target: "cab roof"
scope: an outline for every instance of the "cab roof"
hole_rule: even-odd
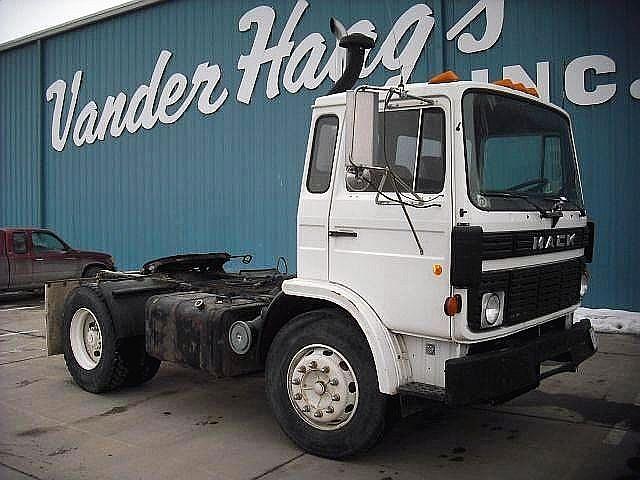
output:
[[[425,97],[434,96],[444,96],[456,99],[461,98],[464,92],[471,89],[479,89],[498,92],[522,98],[554,109],[568,116],[567,112],[558,106],[538,97],[522,91],[491,83],[472,81],[454,81],[456,82],[438,83],[433,84],[427,83],[420,83],[406,84],[405,87],[408,93],[415,96]],[[344,106],[346,102],[346,92],[318,97],[315,101],[313,106],[314,108],[336,106]]]

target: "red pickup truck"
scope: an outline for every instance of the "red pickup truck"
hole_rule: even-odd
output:
[[[106,253],[75,250],[54,233],[45,229],[27,227],[25,228],[0,228],[0,291],[41,289],[46,282],[68,278],[92,277],[96,275],[98,271],[104,269],[111,270],[115,269],[113,257]]]

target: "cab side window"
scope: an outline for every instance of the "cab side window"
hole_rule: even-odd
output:
[[[32,242],[34,251],[61,251],[65,250],[65,246],[62,242],[52,235],[44,232],[33,232],[32,235]]]
[[[27,253],[27,235],[23,232],[18,233],[12,233],[12,247],[13,253],[18,254],[23,254]]]
[[[315,125],[307,182],[307,190],[312,193],[325,193],[329,188],[331,180],[332,169],[335,153],[338,131],[338,117],[334,115],[326,115],[318,118]]]
[[[394,192],[396,187],[399,191],[413,190],[418,193],[440,193],[444,187],[446,158],[445,151],[445,114],[441,108],[426,108],[381,112],[379,118],[379,151],[374,160],[374,166],[384,168],[389,167],[395,176],[385,175],[380,170],[371,172],[371,180],[365,191]]]
[[[419,155],[417,161],[417,171],[415,187],[415,191],[421,193],[438,193],[442,191],[444,187],[445,173],[445,123],[444,112],[439,109],[424,109],[422,118],[421,133]]]

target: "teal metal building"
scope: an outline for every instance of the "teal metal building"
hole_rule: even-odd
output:
[[[258,265],[273,265],[279,255],[288,258],[290,269],[295,271],[296,211],[312,101],[329,90],[339,66],[328,20],[334,16],[353,29],[378,37],[365,63],[366,82],[382,84],[401,74],[404,81],[422,82],[437,73],[453,68],[461,78],[493,81],[505,77],[524,82],[572,114],[587,211],[597,223],[597,241],[587,305],[640,311],[640,286],[635,276],[640,265],[640,169],[635,165],[640,157],[640,28],[640,2],[633,0],[537,0],[428,0],[424,3],[400,0],[307,0],[177,0],[142,2],[134,7],[0,46],[0,225],[38,225],[52,228],[76,247],[97,249],[113,253],[120,268],[134,268],[151,258],[183,252],[224,250],[234,253],[253,253]]]

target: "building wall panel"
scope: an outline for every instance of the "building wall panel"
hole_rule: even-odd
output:
[[[40,140],[39,135],[41,102],[40,97],[38,43],[32,43],[27,45],[4,52],[0,52],[0,225],[37,225],[40,221]]]
[[[249,105],[235,99],[244,73],[237,68],[240,55],[250,53],[257,27],[240,33],[237,22],[249,9],[268,4],[277,13],[268,46],[275,46],[296,2],[176,0],[157,4],[47,38],[38,43],[0,53],[0,207],[0,223],[39,223],[52,227],[76,246],[112,251],[121,267],[133,268],[153,257],[193,251],[219,251],[254,254],[258,265],[272,265],[281,254],[295,271],[295,217],[312,101],[331,88],[329,78],[315,90],[286,91],[282,80],[288,59],[284,60],[278,76],[279,95],[267,99],[266,88],[270,64],[262,64]],[[500,36],[494,46],[476,53],[463,53],[458,46],[459,35],[448,41],[445,33],[479,2],[475,0],[433,0],[425,2],[433,12],[434,26],[409,80],[417,83],[449,67],[468,80],[474,70],[487,69],[489,80],[501,79],[504,66],[520,65],[536,83],[536,62],[550,62],[548,87],[552,101],[568,110],[572,116],[588,211],[598,224],[592,290],[586,300],[589,305],[640,310],[640,291],[632,278],[640,261],[640,234],[635,207],[640,173],[634,163],[640,152],[640,137],[635,133],[640,120],[640,103],[628,90],[640,71],[634,56],[640,44],[640,33],[633,20],[640,17],[640,4],[631,0],[617,0],[615,9],[606,0],[506,1]],[[197,98],[178,122],[142,130],[77,148],[70,139],[61,153],[51,146],[53,103],[43,101],[46,88],[60,78],[70,87],[75,71],[83,70],[83,79],[75,115],[92,99],[101,113],[106,97],[123,91],[129,100],[138,86],[148,82],[161,50],[173,52],[162,83],[173,73],[182,72],[189,81],[198,63],[219,64],[223,77],[213,97],[227,87],[229,97],[218,112],[204,116],[196,107]],[[375,55],[399,16],[419,2],[411,1],[312,1],[291,36],[296,46],[313,31],[323,34],[327,50],[321,68],[334,45],[327,21],[334,15],[348,26],[364,18],[374,23],[378,39]],[[616,83],[616,96],[601,105],[576,106],[564,96],[565,69],[575,57],[603,54],[615,60],[616,72],[604,75],[586,72],[587,90],[606,83]],[[488,23],[483,12],[462,31],[481,39]],[[366,82],[380,84],[396,73],[380,65]],[[397,40],[399,55],[409,41],[410,33]]]

